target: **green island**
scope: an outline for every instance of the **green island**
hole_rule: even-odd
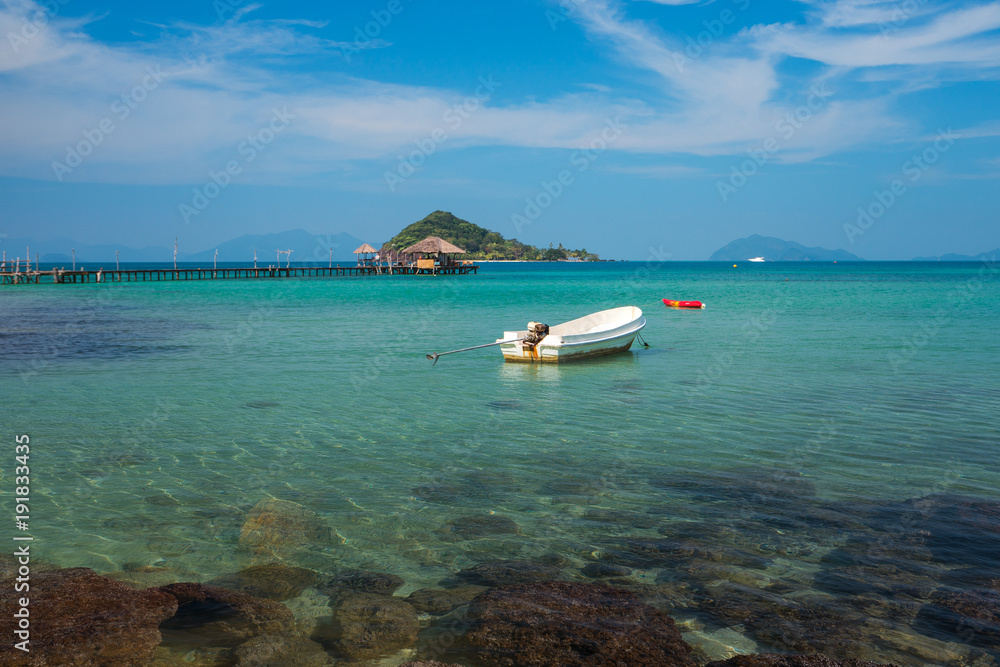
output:
[[[600,261],[599,256],[584,249],[574,250],[564,248],[561,243],[557,247],[541,248],[520,242],[516,239],[507,239],[498,233],[457,217],[449,212],[438,210],[405,228],[382,246],[381,252],[402,250],[430,236],[437,236],[466,250],[468,259],[491,260],[555,261],[575,260],[580,261]]]

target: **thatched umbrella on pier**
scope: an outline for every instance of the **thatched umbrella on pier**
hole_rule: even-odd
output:
[[[417,254],[438,256],[441,264],[449,264],[448,255],[461,254],[465,254],[466,251],[445,240],[435,236],[430,236],[421,241],[402,250],[402,254]]]
[[[366,264],[374,260],[374,256],[378,252],[374,247],[367,243],[364,243],[352,253],[358,255],[358,265]]]

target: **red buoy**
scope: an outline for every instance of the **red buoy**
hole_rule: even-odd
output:
[[[663,299],[664,304],[669,307],[677,308],[698,309],[704,309],[705,305],[699,301],[680,301]]]

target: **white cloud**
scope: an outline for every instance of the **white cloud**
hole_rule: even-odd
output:
[[[883,3],[840,0],[807,25],[760,26],[739,34],[720,36],[695,57],[685,53],[686,42],[648,23],[630,19],[620,0],[579,0],[572,15],[601,49],[608,44],[617,58],[633,70],[652,73],[642,101],[615,88],[614,81],[574,85],[585,93],[553,95],[545,101],[482,102],[458,124],[450,110],[474,93],[478,81],[448,89],[382,83],[334,74],[295,74],[270,68],[271,57],[293,58],[338,52],[345,44],[314,36],[315,22],[253,20],[252,8],[214,27],[183,24],[158,26],[160,37],[134,46],[106,45],[93,40],[83,30],[87,22],[53,16],[17,49],[0,47],[0,93],[0,174],[53,179],[52,164],[107,118],[115,127],[67,179],[168,183],[200,181],[236,156],[239,144],[266,126],[274,110],[287,108],[297,118],[267,149],[267,158],[245,165],[248,178],[268,182],[319,173],[343,172],[352,160],[381,160],[391,167],[397,158],[438,129],[447,135],[439,151],[486,145],[572,149],[588,144],[610,119],[619,118],[628,126],[612,150],[669,155],[740,155],[772,137],[782,145],[776,160],[808,160],[870,142],[892,142],[909,130],[906,122],[892,116],[893,91],[863,98],[848,84],[859,69],[895,63],[991,65],[997,49],[983,34],[1000,23],[1000,5],[993,3],[902,25],[889,39],[879,34],[840,34],[843,28],[868,24]],[[32,2],[0,0],[0,34],[20,30],[41,8]],[[830,85],[834,95],[809,111],[807,121],[789,135],[780,121],[802,109],[817,84]],[[152,67],[163,79],[122,119],[112,105],[143,83]],[[788,56],[814,59],[830,67],[798,77],[779,75],[778,65]]]
[[[735,48],[721,37],[696,51],[688,50],[686,41],[659,34],[647,25],[624,18],[622,5],[612,0],[590,0],[579,5],[578,18],[595,39],[610,42],[623,60],[634,66],[657,73],[662,80],[660,112],[623,136],[617,146],[634,151],[684,152],[702,155],[740,153],[772,138],[783,147],[773,159],[786,161],[807,159],[849,147],[877,136],[886,136],[900,130],[900,124],[889,119],[886,100],[845,100],[840,90],[808,112],[809,119],[787,137],[789,128],[779,125],[782,118],[794,113],[809,100],[811,87],[825,81],[826,75],[781,84],[776,69],[778,55]],[[774,99],[780,90],[783,101]]]
[[[704,0],[641,0],[639,1],[652,2],[658,4],[676,6],[694,4],[706,1]],[[713,2],[715,0],[707,0],[706,4]]]
[[[923,0],[801,0],[815,8],[812,13],[823,26],[836,28],[849,27],[872,26],[891,29],[914,17],[942,10],[944,6],[930,3]]]
[[[815,27],[804,27],[786,24],[756,27],[748,32],[756,39],[758,47],[765,52],[808,59],[835,66],[858,68],[894,65],[949,65],[1000,66],[1000,43],[989,32],[1000,28],[1000,2],[941,13],[931,21],[911,24],[904,22],[893,30],[855,34],[844,34]]]
[[[986,123],[981,124],[968,128],[957,130],[957,132],[963,139],[980,138],[990,138],[1000,136],[1000,122],[995,121],[991,121]]]

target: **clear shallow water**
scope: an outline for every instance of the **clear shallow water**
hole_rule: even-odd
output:
[[[0,365],[5,431],[32,436],[33,530],[41,559],[108,572],[143,564],[168,567],[183,580],[208,580],[253,562],[238,538],[251,507],[268,496],[293,501],[319,514],[335,531],[334,541],[295,553],[294,562],[328,573],[347,567],[396,573],[407,581],[400,594],[436,584],[477,563],[501,559],[555,562],[573,579],[588,562],[612,562],[636,569],[631,582],[674,590],[673,611],[690,641],[714,656],[727,648],[794,649],[802,643],[835,653],[915,664],[974,664],[994,639],[965,639],[928,621],[925,607],[950,570],[997,565],[975,547],[946,554],[922,542],[920,556],[902,548],[909,535],[946,529],[934,522],[963,508],[956,495],[1000,501],[997,415],[1000,411],[1000,272],[983,264],[825,264],[603,263],[595,265],[487,265],[475,277],[409,277],[5,287],[0,294]],[[631,304],[645,309],[648,350],[562,367],[505,365],[495,349],[448,356],[432,367],[423,354],[483,343],[532,319],[554,324],[600,309]],[[797,613],[798,640],[783,639],[718,604],[722,598],[765,612],[779,602],[822,611],[829,626],[859,628],[829,645],[831,633]],[[921,587],[899,575],[874,593],[857,587],[876,573],[842,570],[872,560],[866,539],[881,540],[879,565],[932,573]],[[447,521],[492,513],[515,521],[521,532],[455,540]],[[662,307],[661,297],[704,300],[706,311],[679,311]],[[934,494],[933,511],[914,523],[909,500]],[[683,543],[683,555],[667,554],[663,539]],[[990,544],[993,523],[972,541]],[[9,495],[13,482],[5,469],[1,491]]]

